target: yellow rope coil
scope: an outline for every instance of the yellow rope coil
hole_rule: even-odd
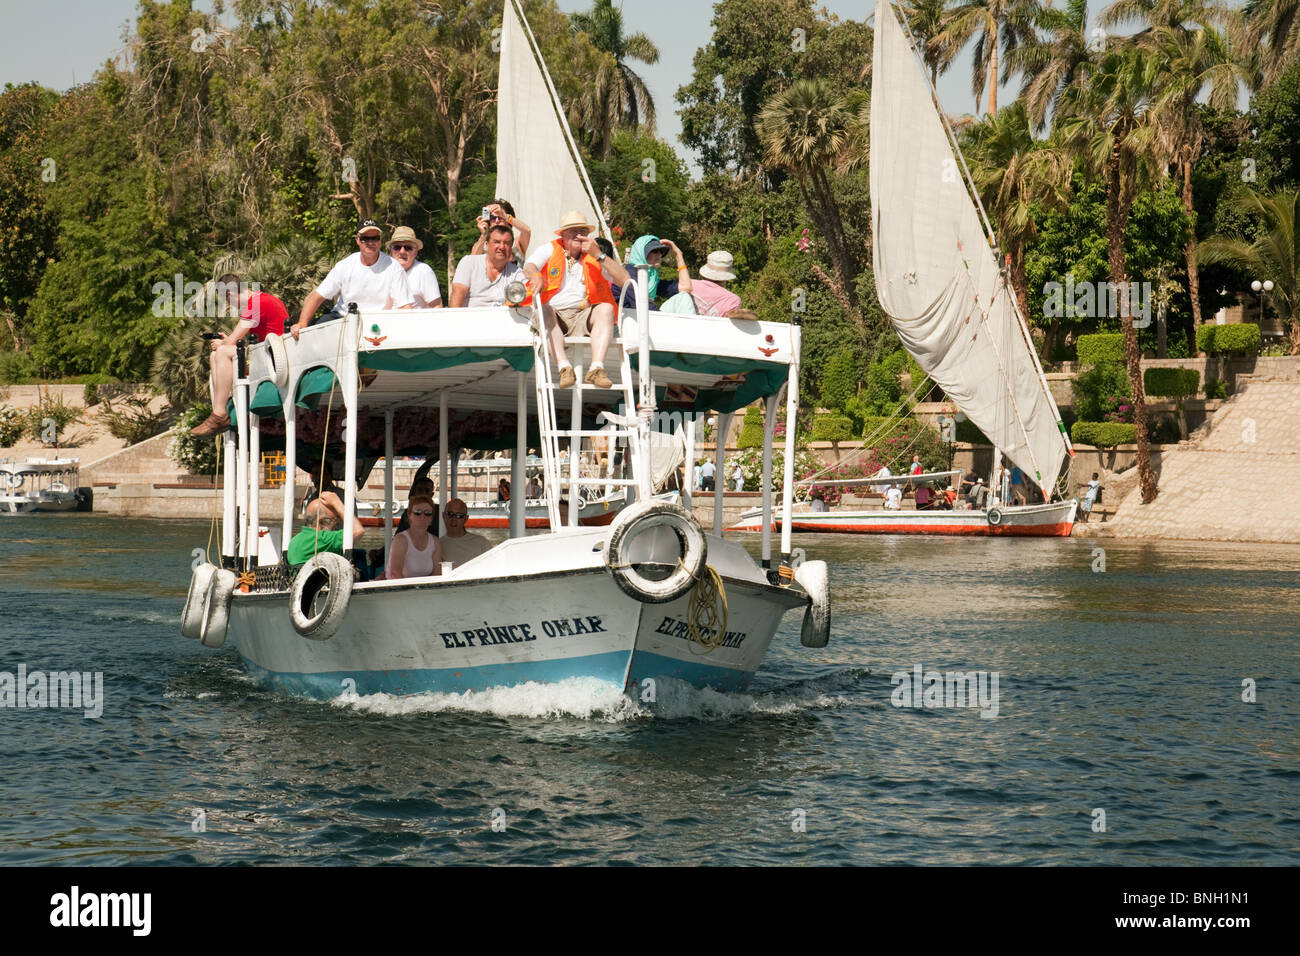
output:
[[[694,645],[698,644],[704,649],[701,653],[710,653],[725,641],[728,617],[728,606],[724,583],[716,570],[707,564],[691,592],[688,604],[687,621],[691,650],[696,653]],[[701,628],[711,630],[712,636],[707,637],[702,633]]]

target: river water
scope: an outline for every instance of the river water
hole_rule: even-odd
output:
[[[51,514],[0,519],[0,673],[73,670],[103,673],[102,717],[68,709],[0,708],[0,864],[38,863],[971,864],[1300,864],[1300,705],[1294,681],[1300,659],[1300,547],[1154,542],[801,536],[795,543],[830,563],[834,618],[830,646],[813,652],[799,645],[797,617],[788,617],[750,692],[733,696],[660,684],[654,706],[631,704],[610,688],[581,682],[456,697],[368,698],[322,703],[286,698],[250,683],[232,646],[209,652],[177,631],[194,547],[207,543],[207,524]],[[895,707],[919,672],[985,672],[985,707]]]

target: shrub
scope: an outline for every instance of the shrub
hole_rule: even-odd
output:
[[[741,430],[737,440],[738,449],[752,448],[756,447],[761,449],[763,443],[764,427],[762,414],[757,406],[751,406],[746,410]]]
[[[1221,326],[1211,323],[1202,325],[1196,329],[1196,345],[1199,352],[1203,352],[1209,355],[1215,354],[1215,339],[1217,331]]]
[[[1129,377],[1123,366],[1112,362],[1103,362],[1088,368],[1076,375],[1072,382],[1076,412],[1081,420],[1097,422],[1104,420],[1108,413],[1115,413],[1122,401],[1132,398]]]
[[[1078,445],[1091,445],[1099,447],[1112,447],[1122,444],[1130,444],[1136,441],[1136,425],[1114,422],[1078,421],[1071,427],[1071,442]]]
[[[1077,341],[1077,357],[1081,365],[1092,366],[1104,363],[1118,363],[1122,365],[1125,359],[1123,333],[1099,333],[1080,336]]]
[[[1259,326],[1252,323],[1241,323],[1231,325],[1217,326],[1213,341],[1215,350],[1219,354],[1232,354],[1249,355],[1258,353],[1261,339]]]
[[[187,318],[160,342],[154,353],[151,370],[151,384],[165,395],[173,408],[184,408],[201,401],[211,401],[208,385],[210,346],[199,335],[211,327],[211,320],[201,316]]]
[[[843,348],[831,358],[823,369],[820,387],[821,400],[825,407],[838,411],[844,410],[850,401],[856,394],[862,370],[857,357],[853,351],[848,348]]]
[[[191,474],[214,476],[217,469],[217,451],[219,438],[208,438],[192,436],[191,430],[207,418],[211,411],[210,404],[200,404],[183,413],[178,419],[172,440],[168,446],[168,455]]]
[[[11,447],[21,438],[25,424],[25,417],[12,407],[6,404],[0,406],[0,447]]]
[[[1204,389],[1206,399],[1226,399],[1228,394],[1227,381],[1215,378],[1217,379],[1207,379]]]
[[[728,489],[732,487],[730,476],[739,462],[744,480],[743,490],[752,491],[761,490],[762,468],[762,448],[743,449],[726,457],[722,474],[726,476]],[[795,450],[795,475],[800,478],[819,471],[824,467],[816,456],[807,451]],[[772,462],[772,486],[775,494],[783,489],[784,473],[784,450],[774,448]],[[798,489],[800,500],[807,497],[807,489]]]
[[[101,401],[111,397],[112,390],[101,387],[113,384],[119,384],[117,379],[102,373],[95,373],[84,377],[83,401],[87,408],[92,407]]]
[[[812,441],[826,441],[838,444],[838,442],[850,440],[854,437],[851,419],[840,415],[820,415],[813,421],[812,436]]]
[[[40,369],[38,364],[28,353],[14,351],[12,352],[0,352],[0,383],[15,384],[21,384],[38,377]]]
[[[81,419],[81,411],[65,404],[61,395],[53,398],[48,391],[44,391],[38,404],[29,408],[25,414],[25,429],[32,441],[43,442],[52,441],[57,444],[65,428]],[[47,429],[47,421],[53,424],[53,432]]]
[[[1144,390],[1148,395],[1178,399],[1184,399],[1197,393],[1199,386],[1199,371],[1194,369],[1172,368],[1157,368],[1147,368],[1144,373]]]
[[[133,445],[164,432],[170,427],[174,414],[168,405],[156,412],[150,411],[149,406],[151,398],[147,396],[131,396],[122,401],[122,408],[116,407],[109,403],[101,415],[106,420],[110,432],[113,436],[124,440]]]

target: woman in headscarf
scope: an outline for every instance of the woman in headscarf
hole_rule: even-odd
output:
[[[648,269],[648,293],[651,304],[670,298],[680,292],[692,292],[692,282],[681,250],[670,240],[658,238],[652,235],[643,235],[632,244],[626,263],[630,273],[632,267]],[[676,278],[672,280],[661,280],[658,267],[666,254],[674,255],[678,265]],[[616,302],[624,302],[621,289],[615,285],[613,291]],[[625,302],[629,306],[633,305],[630,291]]]

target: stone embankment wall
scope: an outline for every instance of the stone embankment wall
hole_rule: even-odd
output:
[[[1150,504],[1142,504],[1136,485],[1136,469],[1130,469],[1122,478],[1126,493],[1112,521],[1089,524],[1089,533],[1128,537],[1300,543],[1300,380],[1294,380],[1242,382],[1242,390],[1186,442],[1166,447],[1159,468],[1159,496]],[[1114,496],[1118,486],[1107,486],[1108,495]]]

